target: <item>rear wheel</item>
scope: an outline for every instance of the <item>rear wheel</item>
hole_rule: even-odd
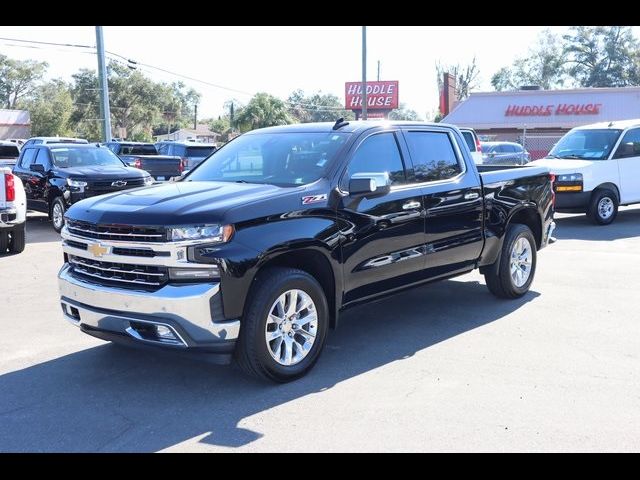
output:
[[[9,245],[9,251],[13,253],[21,253],[25,249],[26,239],[26,221],[20,225],[16,226],[11,233],[11,239]]]
[[[608,225],[614,221],[618,212],[618,203],[617,196],[611,189],[601,189],[594,192],[591,199],[587,214],[591,221],[598,225]]]
[[[287,268],[273,268],[259,274],[241,323],[240,335],[235,353],[235,358],[239,366],[247,373],[258,378],[283,383],[301,377],[311,369],[319,357],[325,341],[328,327],[328,305],[322,288],[314,278],[304,271]]]
[[[53,202],[51,206],[51,217],[54,230],[59,233],[62,229],[64,225],[64,216],[66,209],[63,199],[60,197],[56,197]]]
[[[531,231],[526,225],[518,224],[513,224],[508,227],[500,257],[493,265],[486,270],[484,274],[487,286],[494,295],[501,298],[517,298],[523,296],[529,289],[534,277],[536,266],[537,256],[535,239]]]
[[[6,253],[9,246],[9,239],[7,229],[0,229],[0,255]]]

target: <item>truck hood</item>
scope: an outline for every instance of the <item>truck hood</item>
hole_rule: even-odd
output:
[[[140,178],[147,174],[139,169],[123,166],[91,166],[64,168],[59,168],[57,171],[60,176],[81,180],[96,181],[115,179]]]
[[[575,173],[581,173],[593,166],[593,161],[577,159],[567,159],[545,158],[528,163],[529,166],[542,166],[548,168],[550,172],[554,174]]]
[[[144,225],[162,226],[215,223],[223,220],[225,212],[232,208],[290,192],[293,188],[283,188],[271,185],[259,184],[245,184],[226,182],[172,182],[85,199],[75,204],[67,212],[69,219],[106,224]]]

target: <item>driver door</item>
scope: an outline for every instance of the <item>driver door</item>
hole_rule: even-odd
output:
[[[348,192],[349,180],[354,174],[377,173],[388,173],[391,179],[390,192],[381,194],[351,195],[347,194],[342,198],[337,214],[351,226],[342,247],[343,273],[345,290],[344,303],[367,298],[417,282],[423,278],[425,266],[425,223],[422,188],[408,182],[406,167],[408,156],[397,131],[385,131],[367,136],[357,146],[341,179],[340,188],[343,192]]]

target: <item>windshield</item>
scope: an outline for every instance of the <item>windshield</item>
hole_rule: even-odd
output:
[[[54,165],[60,168],[64,168],[90,166],[124,166],[123,162],[111,151],[105,148],[57,148],[51,150]]]
[[[191,158],[204,158],[208,156],[215,151],[215,146],[207,146],[203,147],[186,147],[186,157]]]
[[[214,153],[187,176],[185,181],[220,181],[273,184],[280,186],[293,186],[302,185],[316,181],[326,173],[333,162],[337,154],[348,138],[348,134],[331,132],[333,133],[276,133],[250,134],[239,137]]]
[[[583,129],[572,131],[566,134],[552,149],[547,156],[549,157],[572,159],[602,160],[607,159],[622,130],[612,129]]]
[[[143,145],[133,145],[121,144],[120,154],[125,155],[157,155],[158,153],[156,149],[155,145],[151,144]]]

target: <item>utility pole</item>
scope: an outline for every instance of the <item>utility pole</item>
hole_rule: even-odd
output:
[[[96,36],[96,42],[98,61],[98,69],[99,87],[101,99],[100,104],[100,112],[102,120],[102,126],[103,140],[106,142],[110,142],[112,137],[109,100],[108,83],[105,56],[104,44],[102,28],[101,26],[95,26]]]
[[[366,79],[366,26],[362,26],[362,119],[367,121],[367,102]]]
[[[198,105],[196,104],[194,108],[194,130],[197,130],[197,121]]]
[[[380,60],[378,60],[377,63],[377,80],[379,83],[380,79]]]

